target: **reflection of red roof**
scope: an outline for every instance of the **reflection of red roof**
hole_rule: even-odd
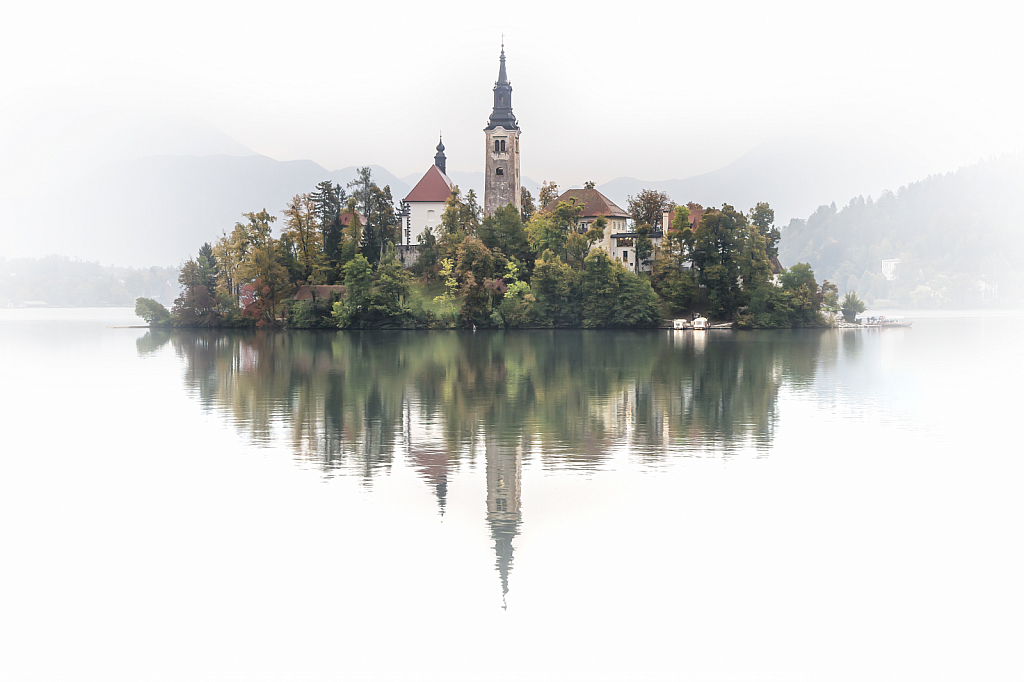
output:
[[[451,194],[452,181],[435,165],[430,168],[405,199],[406,202],[445,202]]]

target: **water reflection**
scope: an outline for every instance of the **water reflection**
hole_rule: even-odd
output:
[[[767,453],[778,421],[777,397],[784,382],[795,389],[811,384],[819,368],[857,350],[856,341],[820,332],[738,333],[562,331],[462,333],[458,332],[228,332],[152,331],[137,342],[140,355],[151,354],[169,342],[184,362],[184,384],[205,410],[223,415],[257,444],[286,444],[298,461],[327,475],[358,475],[367,485],[392,467],[396,457],[416,470],[436,495],[439,512],[444,514],[449,480],[463,462],[485,457],[487,517],[503,591],[507,592],[515,538],[520,531],[522,466],[533,459],[543,468],[592,470],[604,467],[619,452],[653,467],[675,456],[732,456],[740,452]]]

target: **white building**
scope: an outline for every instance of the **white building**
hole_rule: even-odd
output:
[[[446,201],[450,196],[453,183],[446,173],[446,158],[444,154],[444,145],[439,140],[435,162],[405,198],[404,203],[407,208],[401,238],[401,245],[418,245],[418,237],[426,230],[440,224]]]
[[[900,261],[896,258],[891,259],[883,259],[881,262],[881,271],[887,280],[891,281],[896,277],[895,270]]]

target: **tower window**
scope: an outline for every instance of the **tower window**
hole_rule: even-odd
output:
[[[500,139],[500,151],[505,153],[506,149],[506,142],[503,138],[501,141]]]
[[[494,139],[494,152],[497,153],[506,152],[506,139]]]
[[[500,168],[496,168],[496,175],[499,176],[503,176],[503,168],[499,167]]]

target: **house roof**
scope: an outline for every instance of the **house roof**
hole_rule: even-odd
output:
[[[352,213],[345,212],[340,215],[341,225],[346,226],[350,225]],[[364,226],[367,224],[367,218],[361,214],[357,213],[355,214],[359,216],[360,224]]]
[[[452,180],[434,164],[430,168],[405,198],[405,202],[445,202],[451,194]]]
[[[564,192],[556,199],[548,203],[542,210],[548,212],[554,210],[559,202],[575,200],[576,204],[584,207],[581,215],[583,219],[595,218],[600,215],[607,217],[630,218],[629,214],[595,189],[571,189]]]

